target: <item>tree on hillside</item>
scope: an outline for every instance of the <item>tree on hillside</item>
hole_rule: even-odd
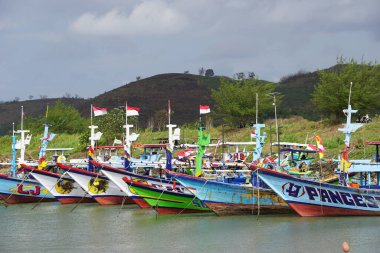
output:
[[[44,114],[34,117],[27,115],[24,121],[24,127],[28,128],[32,132],[42,132],[44,123],[51,125],[50,130],[58,134],[63,133],[73,134],[76,133],[81,133],[86,130],[86,120],[80,116],[80,114],[78,110],[72,106],[64,103],[62,101],[58,100],[53,106],[49,106],[47,115],[45,112]]]
[[[51,130],[57,133],[67,133],[71,134],[76,133],[80,133],[86,130],[86,120],[82,118],[78,110],[72,106],[64,103],[61,101],[57,101],[53,107],[49,107],[47,117],[47,122],[52,125]]]
[[[103,133],[103,137],[106,144],[111,144],[115,138],[120,139],[124,136],[125,130],[126,129],[122,127],[125,125],[125,109],[115,108],[109,112],[105,115],[96,117],[94,117],[94,124],[98,126],[98,130]],[[128,124],[132,124],[136,126],[137,116],[128,116]]]
[[[330,114],[332,120],[337,120],[343,115],[342,110],[347,107],[349,94],[350,84],[352,82],[352,87],[351,104],[354,109],[360,110],[361,114],[372,111],[380,106],[380,101],[379,97],[380,89],[380,65],[369,62],[367,63],[363,61],[359,63],[352,59],[348,61],[342,58],[338,60],[337,64],[334,68],[327,70],[319,71],[319,81],[312,95],[313,102],[322,112]]]
[[[205,74],[205,69],[202,67],[200,67],[198,71],[199,75],[202,76]]]
[[[267,114],[273,110],[272,101],[272,97],[266,95],[274,91],[274,84],[270,83],[260,84],[257,79],[253,79],[238,81],[223,79],[218,90],[212,90],[212,97],[215,101],[216,105],[216,113],[222,116],[228,122],[236,124],[245,124],[250,122],[255,118],[256,110],[256,93],[258,93],[259,101],[259,115]],[[281,102],[279,97],[277,105]]]
[[[205,76],[210,77],[214,76],[214,72],[213,69],[207,69],[205,72]]]
[[[154,124],[156,128],[160,131],[164,129],[168,120],[168,114],[167,110],[163,109],[162,110],[156,111],[154,114]]]

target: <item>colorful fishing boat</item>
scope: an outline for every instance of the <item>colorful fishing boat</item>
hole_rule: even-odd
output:
[[[66,175],[52,172],[35,168],[21,163],[21,168],[29,173],[42,185],[60,202],[63,204],[86,203],[91,203],[96,201],[84,191],[76,181]]]
[[[355,188],[347,186],[328,184],[294,177],[290,175],[267,169],[261,168],[258,173],[259,178],[261,179],[269,186],[301,216],[347,216],[370,215],[380,215],[380,205],[379,207],[380,196],[379,185],[369,188]]]
[[[91,163],[95,166],[100,169],[100,173],[103,174],[115,184],[124,194],[141,208],[150,208],[149,204],[145,202],[145,200],[138,195],[130,191],[128,184],[122,179],[125,177],[130,177],[131,173],[126,170],[118,168],[116,168],[103,164],[99,163],[95,161],[91,161]]]
[[[57,163],[57,166],[64,170],[69,176],[77,182],[80,186],[84,190],[101,205],[108,205],[129,204],[134,203],[124,192],[120,190],[118,186],[106,177],[96,172],[86,170],[72,167],[63,164]]]
[[[48,190],[36,180],[30,179],[24,179],[15,177],[7,176],[9,175],[0,174],[0,198],[8,204],[30,203],[39,202],[52,202],[58,200],[51,194],[50,194]]]
[[[190,191],[209,208],[219,215],[231,215],[254,214],[276,214],[291,213],[293,212],[286,202],[279,198],[275,192],[270,189],[260,188],[250,184],[244,185],[234,184],[208,180],[204,178],[191,176],[189,175],[167,171],[167,173],[171,174],[180,184],[184,186]]]
[[[176,186],[176,182],[173,182],[173,187],[169,190],[166,186],[165,188],[153,184],[149,184],[145,182],[138,181],[132,180],[125,176],[124,180],[129,186],[130,191],[136,193],[148,203],[154,210],[160,214],[171,214],[194,213],[206,213],[212,211],[206,206],[197,198],[192,194],[186,193],[181,190],[178,190]]]
[[[17,150],[20,150],[20,156],[18,160],[19,163],[24,162],[26,145],[29,145],[32,135],[27,134],[29,130],[23,130],[23,107],[21,107],[21,129],[17,131],[14,130],[14,125],[13,123],[12,146],[12,158],[10,171],[9,175],[0,174],[0,198],[8,204],[28,203],[39,202],[48,202],[57,201],[54,196],[50,194],[48,190],[36,180],[28,177],[30,175],[25,174],[17,169],[16,158],[17,154]],[[45,124],[44,136],[42,139],[42,144],[40,152],[46,149],[48,142],[52,139],[47,138],[48,130],[48,125]],[[17,140],[16,133],[20,133],[20,140]]]

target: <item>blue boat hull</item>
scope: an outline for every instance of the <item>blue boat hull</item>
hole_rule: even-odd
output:
[[[273,191],[268,189],[260,189],[247,185],[242,185],[230,184],[222,182],[211,181],[201,178],[194,177],[178,173],[171,173],[176,179],[179,182],[189,190],[206,205],[218,215],[230,215],[253,214],[268,214],[293,213],[292,209]]]
[[[58,201],[55,197],[49,193],[47,189],[38,182],[38,181],[30,179],[24,180],[18,178],[10,177],[4,175],[0,175],[0,196],[2,200],[9,204],[28,203],[39,202],[39,201],[43,202],[47,202]]]

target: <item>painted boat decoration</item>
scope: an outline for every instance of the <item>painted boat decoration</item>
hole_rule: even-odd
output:
[[[59,201],[63,204],[86,203],[91,203],[96,201],[90,196],[81,188],[79,184],[72,179],[67,176],[62,176],[62,174],[37,169],[24,164],[20,164],[22,168],[27,171],[39,182]]]
[[[123,192],[135,203],[141,208],[150,208],[150,205],[142,198],[138,195],[130,191],[128,184],[124,182],[123,178],[125,177],[129,177],[131,173],[123,169],[116,168],[106,165],[94,161],[90,161],[93,165],[99,168],[101,173],[103,174],[109,179]]]
[[[380,208],[379,204],[380,198],[380,191],[371,189],[355,188],[344,186],[316,182],[304,179],[296,178],[286,174],[264,168],[260,168],[258,176],[295,210],[300,216],[342,216],[375,215],[380,215]]]
[[[189,190],[208,207],[214,211],[217,215],[231,215],[254,214],[260,213],[261,214],[270,214],[293,213],[292,209],[280,198],[272,190],[263,188],[258,189],[258,188],[246,185],[231,184],[227,183],[207,180],[206,178],[194,177],[189,175],[167,171],[167,173],[171,174],[175,179]]]
[[[185,192],[189,194],[191,193],[184,188],[184,187],[178,184],[174,186],[173,182],[162,178],[156,178],[149,176],[140,175],[123,169],[116,168],[93,161],[90,162],[95,166],[101,169],[101,173],[103,174],[113,182],[128,196],[141,208],[152,208],[140,195],[135,192],[130,190],[130,184],[124,179],[129,179],[131,180],[143,182],[147,184],[154,185],[155,188],[160,189],[172,190],[173,186],[177,192],[178,191]]]
[[[39,201],[44,202],[52,202],[58,200],[51,194],[50,194],[48,190],[36,180],[30,179],[21,179],[14,177],[10,177],[6,175],[0,174],[0,198],[8,204],[30,203],[39,202]]]
[[[57,166],[66,171],[67,174],[73,179],[93,198],[100,204],[103,205],[128,204],[134,203],[124,192],[120,190],[118,186],[106,177],[98,173],[89,171],[82,169],[71,167],[63,164],[57,163]]]
[[[125,176],[124,181],[129,184],[129,187],[132,192],[134,192],[144,199],[154,210],[160,214],[171,214],[194,213],[205,213],[212,211],[206,206],[197,198],[193,194],[185,193],[181,191],[176,190],[175,186],[170,190],[155,186],[144,182],[132,180]]]

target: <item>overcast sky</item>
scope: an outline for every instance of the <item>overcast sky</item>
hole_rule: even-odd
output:
[[[136,80],[136,76],[147,77],[158,74],[189,71],[195,75],[200,67],[212,68],[216,75],[231,76],[235,73],[253,71],[261,79],[277,81],[283,76],[303,70],[313,71],[335,65],[337,56],[375,61],[380,59],[380,0],[320,0],[316,1],[284,0],[90,0],[0,0],[0,100],[8,101],[18,97],[22,100],[43,95],[50,97],[61,97],[68,94],[89,98]]]

